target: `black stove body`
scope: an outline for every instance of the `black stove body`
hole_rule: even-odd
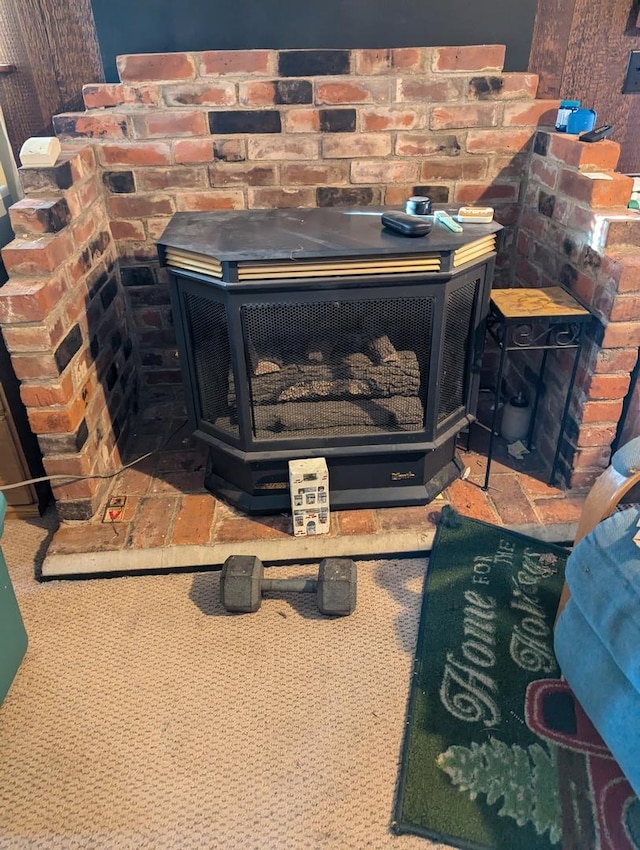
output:
[[[381,228],[380,210],[331,208],[175,214],[159,244],[161,262],[170,272],[171,295],[190,420],[194,433],[211,447],[205,481],[209,490],[249,513],[273,513],[289,509],[288,460],[324,456],[329,467],[330,503],[335,509],[426,504],[461,473],[455,450],[455,435],[475,418],[479,371],[499,224],[469,225],[458,235],[437,224],[427,236],[411,238]]]

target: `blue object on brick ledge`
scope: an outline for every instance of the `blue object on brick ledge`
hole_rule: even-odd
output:
[[[592,130],[595,126],[597,115],[594,109],[589,109],[581,108],[573,112],[568,116],[567,123],[567,128],[566,132],[569,134],[578,134]]]
[[[567,125],[568,119],[571,113],[576,111],[580,106],[580,101],[562,100],[559,107],[556,120],[555,129],[559,132],[567,132]]]
[[[11,685],[26,652],[28,640],[3,553],[0,548],[0,705],[1,705]],[[0,539],[4,530],[4,522],[7,504],[4,495],[0,492]]]

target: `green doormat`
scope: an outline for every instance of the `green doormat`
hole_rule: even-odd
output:
[[[393,827],[397,833],[413,833],[462,848],[505,850],[634,850],[640,847],[640,803],[560,675],[553,651],[552,631],[568,550],[478,521],[464,518],[447,509],[438,530],[427,572]]]

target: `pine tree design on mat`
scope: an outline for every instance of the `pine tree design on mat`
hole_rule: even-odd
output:
[[[485,793],[487,804],[492,805],[503,799],[498,815],[513,818],[520,827],[530,821],[539,836],[548,830],[550,842],[557,843],[561,836],[561,811],[558,796],[548,794],[548,789],[557,783],[557,760],[555,752],[546,750],[540,744],[532,744],[526,749],[518,745],[509,745],[491,736],[487,743],[480,744],[473,742],[470,747],[452,746],[437,758],[437,765],[446,772],[461,791],[467,791],[471,800],[475,800],[479,793]]]
[[[569,551],[565,549],[444,510],[427,571],[392,830],[398,833],[412,833],[470,850],[640,850],[640,802],[561,675],[553,651],[553,625]]]

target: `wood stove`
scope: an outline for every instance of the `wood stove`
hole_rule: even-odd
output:
[[[289,509],[288,460],[305,457],[327,458],[332,508],[425,504],[461,473],[455,450],[455,435],[475,417],[484,322],[488,307],[499,224],[466,225],[462,234],[454,234],[437,224],[426,237],[408,238],[381,228],[380,213],[367,209],[327,208],[176,214],[159,242],[161,261],[169,269],[172,302],[190,420],[195,434],[210,446],[205,482],[208,489],[249,513],[271,513]]]

